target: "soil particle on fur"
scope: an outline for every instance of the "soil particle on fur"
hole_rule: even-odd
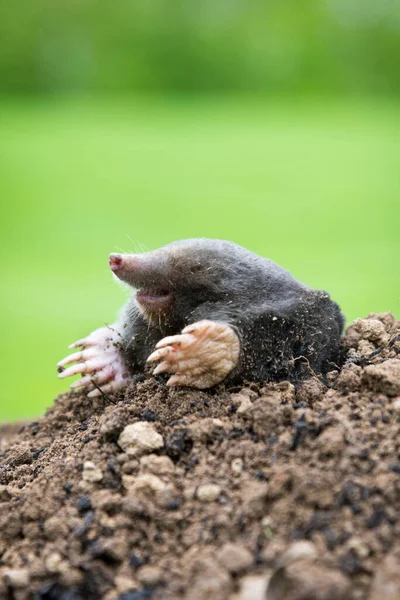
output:
[[[5,600],[313,600],[398,600],[400,593],[400,323],[387,313],[356,320],[348,329],[343,341],[343,366],[328,373],[326,380],[310,379],[297,387],[287,382],[259,385],[249,382],[229,390],[223,384],[210,391],[167,388],[164,378],[145,375],[135,379],[125,393],[114,397],[112,403],[105,397],[90,399],[77,393],[62,394],[44,417],[34,422],[0,428],[0,599]]]

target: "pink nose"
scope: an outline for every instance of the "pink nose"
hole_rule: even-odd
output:
[[[110,254],[109,259],[109,264],[112,271],[115,272],[123,269],[123,257],[119,254]]]

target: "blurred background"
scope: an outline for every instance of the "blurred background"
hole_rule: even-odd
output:
[[[392,311],[400,318],[399,252],[400,200],[400,0],[239,0],[121,1],[117,2],[24,0],[0,3],[0,112],[1,284],[0,305],[1,354],[0,419],[38,416],[70,382],[57,380],[55,363],[67,354],[67,345],[103,324],[112,323],[128,294],[114,283],[108,268],[108,253],[115,251],[136,252],[157,247],[176,239],[201,236],[230,239],[280,263],[309,285],[328,290],[344,311],[348,321],[372,311]]]

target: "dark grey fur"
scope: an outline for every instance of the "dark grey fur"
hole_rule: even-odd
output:
[[[344,324],[344,318],[337,304],[323,291],[314,290],[299,282],[285,269],[231,242],[207,239],[192,239],[173,243],[143,256],[144,266],[139,273],[124,272],[119,277],[136,288],[150,290],[160,289],[172,292],[173,300],[170,311],[157,322],[148,322],[138,310],[134,295],[125,308],[121,320],[123,327],[123,339],[122,350],[132,372],[142,371],[147,358],[158,341],[167,335],[178,334],[186,325],[205,319],[227,322],[236,330],[241,342],[240,363],[224,381],[232,383],[247,380],[262,382],[288,379],[294,381],[317,374],[324,375],[339,362],[340,340]]]

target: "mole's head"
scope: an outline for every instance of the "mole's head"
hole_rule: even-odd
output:
[[[211,304],[240,297],[246,302],[246,295],[250,300],[255,285],[260,286],[265,278],[265,260],[237,245],[226,241],[200,238],[175,242],[154,251],[135,255],[110,254],[110,267],[114,274],[120,279],[136,289],[137,303],[147,319],[157,321],[152,317],[163,315],[172,323],[183,323],[193,310],[204,303]]]

